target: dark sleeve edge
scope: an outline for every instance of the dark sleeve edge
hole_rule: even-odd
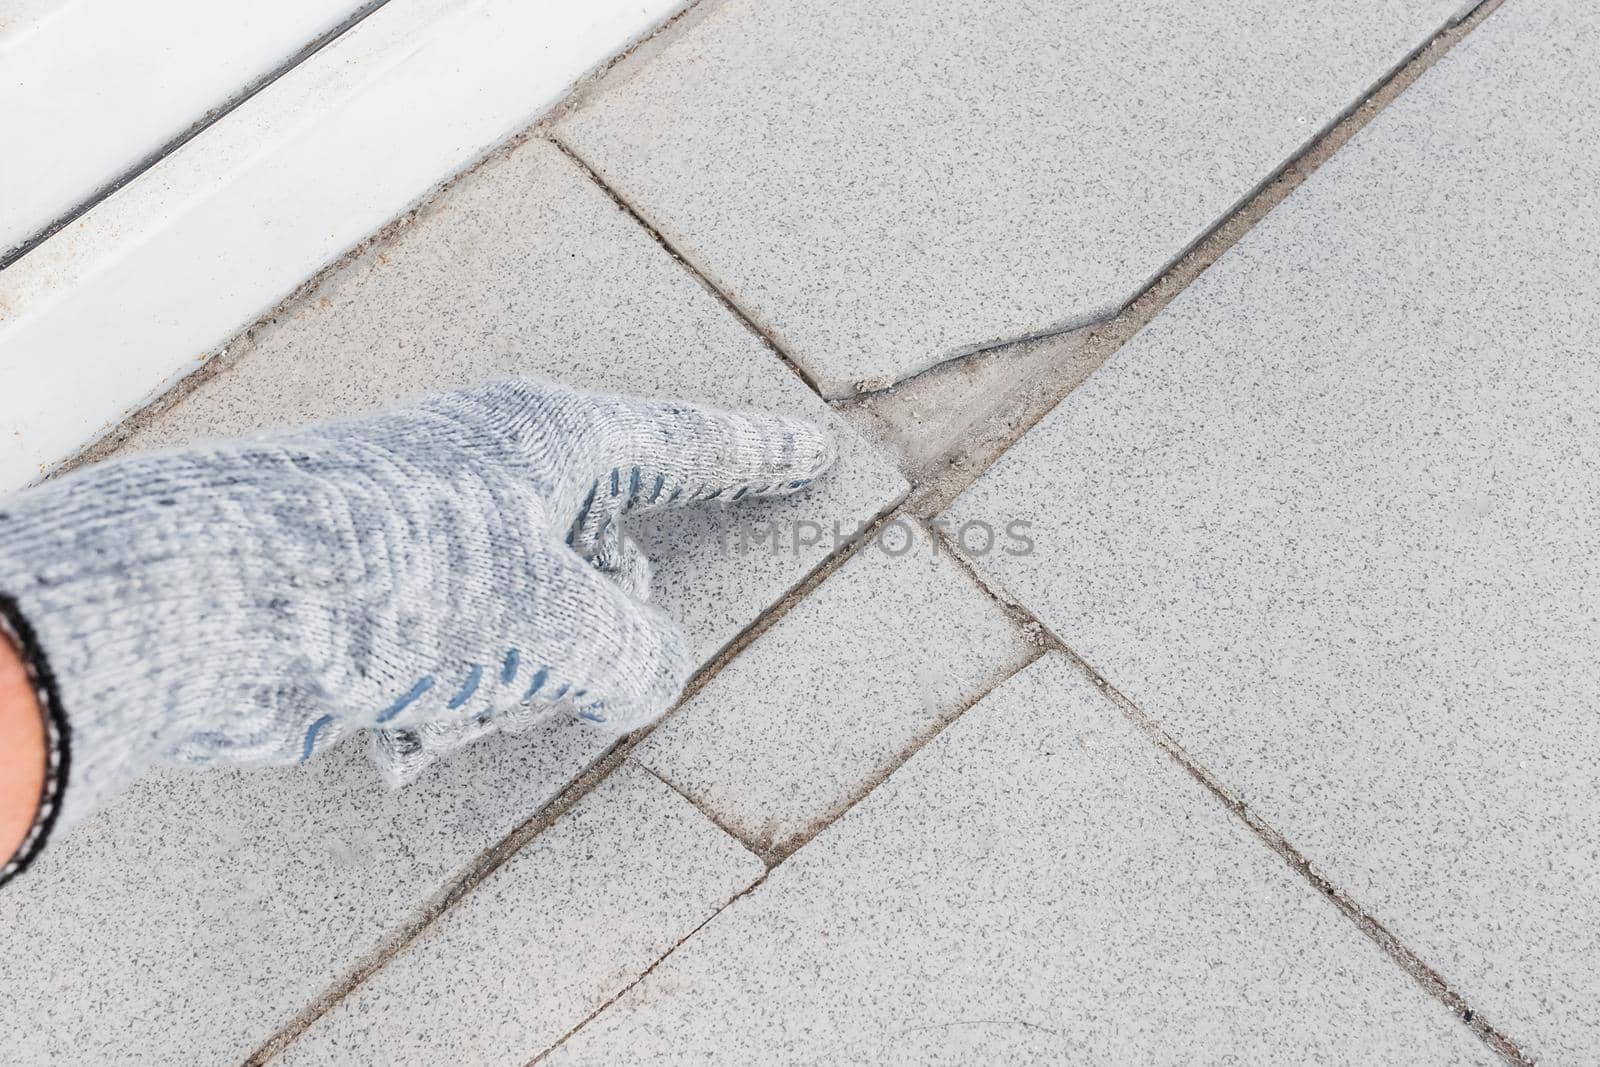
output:
[[[17,648],[43,713],[46,737],[47,762],[44,786],[34,823],[15,854],[0,865],[0,886],[24,871],[47,844],[59,816],[62,795],[68,776],[70,752],[70,729],[59,699],[59,691],[35,632],[13,597],[0,593],[0,634],[10,639]]]

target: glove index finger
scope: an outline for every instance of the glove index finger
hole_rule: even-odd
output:
[[[668,401],[622,400],[614,414],[621,449],[620,462],[601,491],[609,490],[620,514],[712,500],[728,500],[785,495],[803,488],[831,467],[837,455],[832,435],[810,420],[756,411],[727,411]]]

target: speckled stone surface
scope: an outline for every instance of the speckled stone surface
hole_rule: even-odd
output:
[[[557,1049],[550,1062],[596,1064],[629,1062],[816,1063],[1496,1062],[1490,1050],[1143,735],[1064,658],[1051,654],[989,694],[849,812],[700,930],[628,993]]]
[[[1577,0],[1506,4],[1337,154],[1021,442],[951,509],[953,519],[1037,511],[1039,553],[1024,563],[994,556],[979,564],[1176,738],[1530,1055],[1556,1062],[1590,1060],[1600,1043],[1600,909],[1600,672],[1600,433],[1600,7]]]
[[[578,727],[552,727],[525,739],[485,739],[398,795],[389,795],[366,763],[359,739],[305,769],[269,773],[168,775],[146,782],[48,853],[34,873],[0,891],[0,998],[6,1056],[25,1062],[212,1062],[242,1059],[371,953],[478,855],[531,815],[602,752],[608,742]],[[407,394],[519,371],[591,386],[810,414],[839,429],[843,454],[835,472],[801,500],[673,521],[647,537],[658,561],[658,595],[708,657],[817,564],[833,542],[796,555],[742,557],[721,549],[716,523],[758,517],[858,524],[891,504],[905,490],[902,479],[563,155],[547,143],[532,140],[463,179],[397,237],[346,266],[257,337],[240,359],[143,430],[133,448],[359,410]]]
[[[928,534],[907,521],[897,519],[749,646],[633,751],[637,758],[695,800],[755,848],[783,848],[847,805],[942,719],[952,716],[1027,660],[1033,646],[1001,609]],[[993,550],[1018,546],[1003,540]]]
[[[626,762],[610,778],[482,883],[400,954],[316,1022],[274,1062],[289,1067],[317,1064],[408,1063],[526,1064],[590,1015],[765,871],[761,862],[650,773]]]
[[[830,3],[726,0],[660,48],[616,68],[591,100],[560,124],[557,134],[790,353],[831,396],[846,395],[861,381],[880,388],[955,355],[1107,317],[1453,17],[1461,0],[1361,0],[1337,4],[1284,4],[1277,0],[1039,3],[1029,0]]]

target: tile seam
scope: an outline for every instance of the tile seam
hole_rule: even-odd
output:
[[[827,402],[816,379],[798,363],[776,339],[770,330],[760,325],[758,321],[681,251],[631,202],[609,183],[552,127],[543,131],[545,138],[568,158],[638,226],[679,264],[731,314],[768,348],[811,391]]]
[[[1025,619],[1041,638],[1041,655],[1052,650],[1064,654],[1127,719],[1293,870],[1333,905],[1430,996],[1442,1003],[1501,1058],[1518,1067],[1533,1067],[1534,1062],[1507,1033],[1492,1025],[1429,964],[1350,895],[1321,873],[1312,861],[1242,800],[1216,775],[1185,750],[1162,725],[1133,702],[1041,620],[997,584],[990,584],[942,530],[949,550],[986,594],[1015,619]]]
[[[882,767],[869,776],[842,801],[808,825],[802,833],[787,841],[771,846],[761,854],[771,869],[776,869],[844,817],[980,702],[1033,664],[1051,649],[1036,644],[1016,666],[1004,665],[1000,674],[971,698],[950,711],[934,718]]]
[[[1025,610],[996,595],[966,560],[956,553],[945,535],[902,508],[889,513],[847,553],[852,556],[886,527],[901,521],[918,525],[945,546],[947,556],[971,584],[994,604],[1029,648],[1021,657],[994,664],[998,674],[971,696],[947,711],[931,716],[907,742],[838,802],[807,823],[802,830],[781,841],[763,841],[733,827],[704,800],[637,756],[634,761],[702,812],[707,818],[763,861],[771,871],[838,820],[976,704],[1049,651],[1060,646]],[[762,630],[740,645],[729,660],[734,658],[780,619],[761,617]],[[820,581],[797,590],[792,603],[786,604],[783,614],[815,591]],[[842,557],[828,572],[829,576],[846,562]],[[695,688],[696,693],[715,676],[709,676]],[[688,701],[688,691],[672,715]]]
[[[770,871],[771,865],[759,849],[742,834],[732,827],[709,805],[684,788],[680,787],[664,774],[638,757],[634,757],[632,763],[683,800],[720,831],[735,841],[743,848],[763,863],[763,868]]]
[[[1430,997],[1441,1003],[1502,1059],[1519,1067],[1534,1067],[1535,1062],[1509,1034],[1492,1024],[1446,981],[1445,977],[1344,890],[1335,884],[1298,848],[1239,797],[1222,780],[1189,753],[1160,723],[1150,716],[1051,631],[1052,642],[1143,735],[1194,780],[1311,887],[1331,903]]]
[[[735,894],[666,950],[643,971],[559,1038],[528,1061],[526,1067],[534,1067],[548,1057],[643,981],[682,946],[736,902],[752,893],[764,884],[770,872],[764,872],[746,888]]]

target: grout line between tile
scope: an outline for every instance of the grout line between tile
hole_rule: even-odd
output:
[[[728,825],[718,813],[704,802],[676,784],[641,759],[633,758],[633,764],[689,804],[711,824],[761,860],[769,871],[772,866],[759,851],[736,830]]]
[[[621,739],[546,805],[480,854],[436,892],[409,921],[395,928],[382,944],[299,1012],[244,1060],[245,1067],[257,1067],[270,1061],[336,1005],[420,937],[449,909],[468,895],[526,845],[559,820],[623,763],[641,735],[628,735]]]
[[[1052,634],[1052,641],[1087,676],[1109,701],[1167,756],[1214,797],[1296,873],[1327,899],[1390,959],[1428,994],[1442,1003],[1500,1057],[1519,1067],[1533,1067],[1534,1063],[1508,1034],[1492,1025],[1455,990],[1442,975],[1348,894],[1317,869],[1310,859],[1236,795],[1218,777],[1186,751],[1176,739],[1057,636]]]
[[[749,886],[735,895],[672,945],[644,970],[615,994],[600,1005],[548,1047],[528,1061],[527,1067],[532,1067],[542,1061],[648,977],[679,948],[736,902],[752,893],[765,883],[769,872],[761,875]]]
[[[717,285],[678,249],[623,196],[613,187],[551,128],[545,131],[546,138],[575,164],[600,189],[698,282],[708,292],[755,336],[759,338],[776,357],[806,384],[807,388],[821,396],[821,391],[815,379],[789,355],[782,345],[729,295]]]
[[[1046,647],[1036,645],[1024,660],[1002,674],[956,709],[936,718],[876,772],[866,778],[843,800],[814,820],[800,833],[781,843],[762,849],[754,849],[772,871],[802,849],[848,813],[978,703],[1049,651]]]
[[[718,657],[693,679],[677,706],[659,721],[665,721],[714,678],[727,665],[848,560],[872,542],[885,529],[900,521],[919,526],[944,545],[951,560],[981,592],[990,598],[1032,646],[1032,651],[1008,671],[1003,664],[1000,676],[954,710],[939,715],[848,796],[790,838],[778,843],[756,839],[733,827],[701,799],[637,757],[634,762],[683,797],[711,821],[760,858],[772,870],[833,823],[985,696],[1057,645],[1054,640],[1025,610],[995,594],[970,564],[955,551],[948,537],[905,509],[899,508],[882,515],[855,541],[834,556],[788,596],[762,616]]]

